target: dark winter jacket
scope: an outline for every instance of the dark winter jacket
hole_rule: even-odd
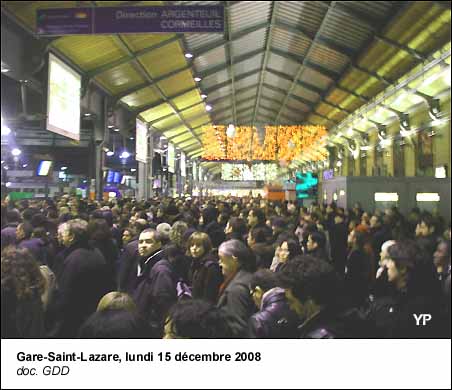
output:
[[[341,276],[344,274],[345,265],[347,257],[347,245],[348,231],[347,227],[345,223],[340,223],[338,224],[333,224],[328,231],[330,239],[331,251],[331,255],[334,266]]]
[[[277,287],[268,291],[264,294],[260,311],[251,317],[249,323],[249,338],[292,338],[296,337],[297,326],[298,322],[296,314],[292,312],[285,296],[285,290]]]
[[[248,323],[250,316],[256,312],[256,308],[249,291],[249,284],[252,277],[252,273],[242,270],[241,269],[229,283],[221,295],[218,301],[217,307],[223,309],[227,317],[227,321],[233,333],[234,337],[239,338],[244,338],[247,334]]]
[[[16,230],[19,223],[11,223],[7,225],[1,230],[1,248],[2,250],[7,246],[16,244]]]
[[[370,292],[371,286],[371,263],[372,259],[370,259],[368,254],[361,250],[357,249],[352,251],[348,257],[346,265],[345,286],[349,296],[352,299],[354,303],[359,304],[363,303],[367,298]]]
[[[139,311],[142,316],[153,329],[163,329],[165,319],[171,306],[177,301],[176,284],[177,286],[178,276],[174,270],[172,265],[168,260],[164,259],[158,262],[146,273],[135,291],[133,296]]]
[[[48,311],[54,313],[56,319],[57,325],[54,336],[64,338],[69,338],[76,337],[79,327],[86,319],[91,314],[96,310],[99,300],[107,293],[115,289],[111,282],[106,261],[99,250],[91,248],[86,244],[78,243],[69,248],[64,252],[65,256],[62,266],[54,301],[50,303]]]
[[[19,249],[25,249],[29,250],[35,259],[41,264],[47,264],[47,250],[45,244],[43,240],[39,238],[29,238],[31,239],[24,240],[19,243],[18,246]]]
[[[208,253],[200,259],[192,259],[188,280],[192,287],[192,296],[196,299],[202,299],[212,303],[212,304],[216,304],[218,300],[219,289],[221,284],[223,281],[223,276],[218,261],[218,257],[212,253]]]

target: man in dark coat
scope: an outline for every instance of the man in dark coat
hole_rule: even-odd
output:
[[[268,243],[272,243],[273,233],[272,229],[266,225],[266,219],[265,214],[262,209],[256,208],[254,208],[250,210],[250,211],[247,218],[248,225],[250,229],[258,228],[262,228],[265,232],[266,240]]]
[[[295,313],[291,311],[286,298],[284,289],[277,287],[278,282],[276,274],[269,270],[264,269],[256,272],[253,276],[250,283],[250,292],[259,311],[250,318],[249,325],[249,338],[292,338],[296,337],[296,333],[298,321]]]
[[[96,311],[97,305],[102,296],[115,289],[111,282],[107,263],[102,254],[96,249],[91,248],[88,243],[87,222],[79,219],[75,219],[67,222],[62,229],[63,243],[66,248],[63,253],[64,257],[61,272],[58,277],[58,290],[53,301],[50,305],[49,311],[54,314],[56,321],[56,327],[53,331],[53,336],[64,338],[71,338],[76,337],[79,328],[89,315]]]
[[[163,258],[162,244],[160,234],[154,229],[146,229],[141,232],[138,241],[134,242],[128,244],[122,258],[119,282],[120,291],[123,291],[133,295],[136,289],[145,276],[152,268],[155,264]]]
[[[314,257],[321,259],[325,261],[330,262],[330,260],[326,250],[326,237],[324,233],[317,231],[309,234],[306,247],[308,254]]]
[[[331,253],[331,257],[335,268],[339,275],[344,275],[345,271],[345,265],[347,257],[347,249],[348,229],[343,216],[344,215],[338,214],[334,218],[334,223],[330,225],[328,230],[330,239]]]
[[[371,243],[374,255],[376,256],[380,253],[383,243],[392,239],[391,235],[391,231],[389,227],[383,223],[382,218],[375,215],[370,218],[370,229]]]
[[[6,246],[11,245],[16,245],[16,230],[21,220],[20,213],[16,210],[9,210],[6,214],[6,219],[7,223],[1,231],[1,249],[3,250]]]
[[[258,227],[250,230],[248,237],[248,244],[251,249],[256,256],[257,266],[259,268],[265,268],[269,269],[272,263],[275,252],[275,248],[267,242],[266,230]]]
[[[420,220],[416,228],[415,234],[416,236],[416,242],[420,249],[424,251],[426,256],[430,259],[432,259],[437,246],[437,233],[435,230],[435,224],[433,219],[428,215],[424,215]]]
[[[250,250],[243,242],[234,239],[225,242],[219,248],[219,254],[220,264],[225,280],[220,289],[220,296],[216,307],[222,308],[227,317],[227,321],[235,338],[242,338],[247,335],[248,323],[250,317],[256,310],[255,305],[250,295],[249,286],[252,277],[252,273],[256,270],[255,258]]]

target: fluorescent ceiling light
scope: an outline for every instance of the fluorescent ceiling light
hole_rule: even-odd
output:
[[[440,201],[440,197],[438,193],[417,193],[416,196],[416,201],[419,202],[438,202]]]
[[[447,177],[446,172],[446,168],[445,166],[435,167],[435,178],[445,178]]]
[[[375,202],[398,202],[399,198],[398,193],[376,193],[375,192],[374,197]]]

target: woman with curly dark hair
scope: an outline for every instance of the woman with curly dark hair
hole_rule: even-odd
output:
[[[40,338],[45,336],[44,327],[44,311],[41,296],[44,292],[45,288],[45,283],[38,264],[29,251],[25,249],[19,249],[12,247],[8,247],[1,253],[1,330],[2,338]]]

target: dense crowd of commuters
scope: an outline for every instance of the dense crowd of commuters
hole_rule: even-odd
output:
[[[146,201],[123,199],[108,201],[89,201],[66,195],[55,200],[26,200],[2,203],[1,240],[2,338],[13,338],[446,338],[450,337],[451,233],[442,216],[414,209],[406,217],[395,208],[371,213],[357,205],[348,211],[332,205],[311,204],[308,209],[291,202],[272,202],[259,198],[156,198]]]

